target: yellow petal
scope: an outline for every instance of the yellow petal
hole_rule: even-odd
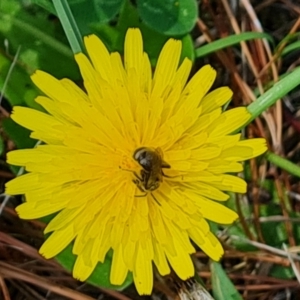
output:
[[[118,247],[114,249],[110,274],[110,280],[112,284],[119,285],[123,284],[126,278],[128,271],[128,269],[125,264],[123,258],[123,249],[122,245],[119,245]]]
[[[176,255],[172,255],[167,252],[166,253],[168,260],[171,266],[174,270],[180,279],[185,280],[190,277],[194,276],[194,267],[190,256],[182,247],[179,241],[175,239],[174,238],[174,242],[176,250]]]
[[[166,275],[170,273],[170,268],[164,251],[162,247],[159,242],[155,242],[153,243],[154,253],[154,262],[159,272],[162,276]]]
[[[114,78],[112,76],[113,72],[112,67],[110,63],[110,55],[102,41],[95,35],[91,35],[84,38],[84,42],[89,56],[92,62],[95,69],[100,75],[106,81],[110,79],[111,80]]]
[[[48,97],[59,102],[61,101],[64,102],[68,102],[72,103],[72,98],[70,94],[64,87],[59,80],[47,73],[42,71],[38,70],[31,77],[31,78],[35,85],[39,87]]]
[[[219,261],[224,252],[222,246],[216,237],[210,232],[206,234],[202,232],[201,228],[195,226],[190,229],[189,230],[189,234],[191,238],[207,255],[211,258],[216,261]]]
[[[185,111],[189,111],[197,108],[201,100],[211,87],[215,79],[216,75],[216,71],[209,65],[205,65],[192,77],[186,86],[182,93],[181,98],[178,102],[177,107],[176,105],[175,111],[178,111],[184,109]]]
[[[58,230],[68,226],[69,224],[73,222],[74,218],[82,211],[79,209],[76,208],[72,209],[65,209],[60,212],[49,222],[44,231],[45,234],[50,232]]]
[[[256,139],[252,139],[240,141],[233,147],[227,149],[223,151],[219,158],[221,158],[228,161],[242,161],[250,159],[259,155],[267,151],[266,139],[258,138]]]
[[[223,136],[232,133],[236,130],[238,129],[248,121],[250,120],[251,116],[251,115],[246,108],[247,107],[240,107],[238,108],[232,109],[225,112],[207,128],[207,132],[213,137],[218,136]]]
[[[73,271],[72,273],[74,278],[79,280],[81,281],[85,281],[92,273],[95,267],[95,265],[87,265],[84,259],[84,256],[82,255],[78,255],[74,265],[73,267]]]
[[[140,244],[137,248],[137,250],[135,260],[135,265],[133,271],[133,277],[136,288],[139,294],[142,295],[147,294],[147,295],[151,293],[153,286],[153,277],[152,262],[146,259],[144,251],[141,246]]]
[[[233,92],[227,87],[220,87],[211,92],[205,96],[201,102],[202,112],[203,113],[207,113],[211,112],[217,108],[222,106],[230,100],[232,96]]]
[[[53,257],[55,256],[63,250],[64,250],[66,246],[68,246],[75,237],[75,235],[72,224],[68,224],[70,225],[60,230],[58,230],[51,234],[47,239],[42,246],[39,251],[41,255],[48,259]]]
[[[143,42],[141,33],[139,29],[129,29],[126,34],[125,40],[124,51],[124,57],[125,67],[127,71],[131,69],[135,69],[139,75],[140,74],[142,73],[143,59]]]
[[[41,202],[40,200],[38,204],[34,202],[27,202],[20,205],[16,208],[16,211],[20,217],[20,218],[25,219],[37,219],[54,213],[59,211],[64,208],[69,200],[67,198],[67,200],[57,203]]]
[[[34,131],[34,130],[42,132],[51,132],[55,136],[57,136],[57,140],[61,140],[63,138],[63,134],[60,130],[63,126],[63,124],[53,117],[47,114],[40,112],[36,110],[24,107],[14,107],[11,117],[14,121],[26,128]]]
[[[194,201],[199,208],[199,210],[203,216],[204,218],[217,223],[224,224],[231,224],[238,218],[238,214],[225,206],[211,200],[205,198],[198,195],[195,195]]]
[[[159,56],[154,75],[153,82],[153,88],[151,98],[156,98],[161,96],[166,88],[173,80],[177,70],[181,52],[182,44],[181,46],[181,41],[177,41],[173,39],[169,39],[164,46]]]
[[[221,190],[234,192],[241,193],[246,193],[247,186],[246,182],[242,179],[236,176],[225,174],[223,175],[222,176],[222,182],[210,181],[211,185]]]
[[[23,194],[31,190],[36,189],[38,188],[39,180],[39,175],[34,173],[30,174],[26,174],[18,177],[6,183],[5,188],[6,186],[5,192],[6,194],[13,195]]]

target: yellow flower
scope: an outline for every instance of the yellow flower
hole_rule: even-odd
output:
[[[223,253],[222,245],[212,233],[206,220],[229,225],[237,219],[238,215],[218,202],[228,200],[228,195],[223,191],[246,193],[246,182],[238,177],[227,174],[243,171],[241,162],[259,155],[266,151],[265,139],[240,140],[240,134],[232,134],[250,119],[247,109],[242,107],[223,112],[221,107],[232,97],[230,88],[222,87],[209,93],[217,72],[208,65],[201,68],[187,84],[192,62],[186,58],[179,66],[182,42],[171,39],[163,46],[153,77],[148,55],[144,53],[141,32],[137,29],[129,29],[126,35],[124,65],[119,53],[109,53],[102,42],[94,34],[84,39],[89,59],[83,53],[75,56],[84,80],[85,92],[68,79],[58,80],[40,70],[32,75],[32,81],[47,95],[37,97],[36,101],[45,108],[48,114],[25,107],[14,107],[12,119],[32,131],[31,137],[45,143],[33,149],[16,150],[8,153],[8,163],[24,167],[28,173],[9,182],[6,186],[6,192],[11,195],[24,193],[27,201],[16,208],[21,218],[33,219],[57,213],[44,230],[46,234],[52,232],[39,251],[46,258],[54,257],[74,240],[73,253],[77,256],[72,275],[83,281],[90,276],[98,262],[103,262],[109,249],[114,249],[110,277],[111,284],[119,285],[123,283],[128,272],[132,272],[135,285],[140,294],[150,294],[153,286],[153,261],[161,275],[169,274],[171,266],[182,280],[193,276],[194,270],[190,255],[195,252],[194,243],[213,260],[219,260]]]

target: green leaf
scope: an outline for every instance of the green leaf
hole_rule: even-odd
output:
[[[194,0],[137,0],[137,9],[140,17],[145,24],[151,28],[157,31],[166,35],[183,35],[189,33],[195,25],[198,15],[197,2]]]
[[[282,38],[278,44],[277,43],[275,50],[274,48],[274,53],[279,55],[282,56],[283,54],[289,46],[293,44],[293,41],[297,41],[299,39],[300,33],[298,32],[295,33],[286,35],[283,39]],[[279,52],[279,49],[281,49],[281,52]],[[288,50],[287,52],[289,52]],[[285,54],[287,54],[286,52]]]
[[[14,142],[19,149],[29,148],[33,148],[37,141],[29,137],[31,132],[23,127],[14,122],[12,119],[4,119],[2,123],[3,128],[4,130]]]
[[[270,42],[274,44],[272,37],[269,34],[257,32],[245,32],[243,33],[229,36],[215,41],[206,45],[202,46],[195,50],[196,59],[197,58],[202,57],[215,52],[224,48],[238,44],[243,41],[245,41],[255,39],[260,39],[265,38],[269,40]]]
[[[78,27],[67,0],[53,0],[53,4],[59,18],[64,29],[66,35],[71,46],[72,50],[74,54],[81,52],[83,52],[84,49],[82,37]]]
[[[109,251],[103,263],[98,263],[94,271],[86,281],[96,286],[118,290],[122,290],[128,286],[133,282],[132,276],[129,272],[123,284],[119,286],[113,285],[110,282],[110,272],[112,260],[112,251]],[[75,263],[76,257],[72,252],[73,244],[69,244],[61,253],[59,253],[56,257],[59,263],[65,268],[71,272]]]
[[[290,52],[299,50],[300,46],[300,41],[295,41],[297,42],[292,43],[284,48],[284,49],[281,54],[281,56],[284,56],[290,53]]]
[[[111,1],[103,0],[93,0],[94,5],[95,11],[98,17],[98,22],[102,23],[106,23],[112,20],[119,12],[121,8],[124,3],[124,0],[109,0]]]
[[[295,176],[300,177],[300,167],[287,159],[284,158],[271,152],[267,152],[265,156],[268,161],[281,168],[285,170],[289,173]]]
[[[300,84],[300,68],[298,67],[288,74],[278,82],[273,85],[273,87],[268,90],[253,102],[247,106],[247,109],[251,115],[251,118],[248,123],[243,126],[243,127],[254,120],[258,116],[265,111],[271,106],[279,99],[280,99],[292,90],[298,85]]]
[[[215,300],[241,300],[243,299],[241,295],[240,295],[220,264],[216,262],[211,262],[211,266],[210,264],[212,275],[211,279],[212,283],[212,289]]]

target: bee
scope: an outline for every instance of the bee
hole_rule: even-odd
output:
[[[145,196],[149,192],[156,190],[160,185],[163,180],[163,176],[167,176],[163,172],[162,168],[171,168],[171,166],[163,160],[163,156],[162,151],[158,148],[154,149],[156,148],[141,147],[134,152],[133,157],[140,165],[143,169],[141,171],[139,176],[136,172],[135,175],[137,178],[133,181],[141,191],[145,193]]]

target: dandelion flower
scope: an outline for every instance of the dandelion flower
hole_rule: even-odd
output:
[[[223,224],[230,224],[238,218],[237,214],[220,203],[229,199],[225,191],[243,193],[247,190],[245,181],[231,174],[242,171],[242,161],[255,157],[266,151],[265,139],[241,140],[241,135],[233,133],[250,120],[250,115],[244,106],[223,112],[222,107],[232,96],[231,90],[225,86],[209,92],[217,73],[210,65],[203,66],[187,83],[191,68],[191,61],[185,58],[180,65],[181,42],[173,39],[168,40],[161,51],[154,75],[147,55],[143,50],[142,36],[138,29],[129,29],[125,38],[124,63],[119,53],[109,53],[103,43],[94,34],[84,39],[88,57],[81,53],[75,56],[83,78],[86,92],[67,79],[58,80],[43,71],[36,71],[32,76],[33,81],[46,96],[38,96],[36,100],[48,113],[24,107],[15,107],[11,116],[14,121],[32,131],[31,137],[44,143],[33,149],[16,150],[8,153],[8,163],[25,167],[27,173],[7,183],[6,192],[11,195],[25,194],[26,202],[16,208],[22,219],[33,219],[57,213],[44,230],[50,234],[39,251],[46,258],[53,258],[72,242],[76,260],[73,270],[73,276],[83,281],[90,276],[98,262],[103,262],[108,251],[113,250],[110,280],[112,284],[119,285],[123,283],[128,273],[132,272],[135,285],[139,294],[150,294],[153,286],[153,262],[161,275],[169,274],[171,267],[183,281],[194,275],[194,268],[190,255],[196,251],[196,245],[213,260],[219,260],[223,253],[222,245],[210,230],[207,220]]]

